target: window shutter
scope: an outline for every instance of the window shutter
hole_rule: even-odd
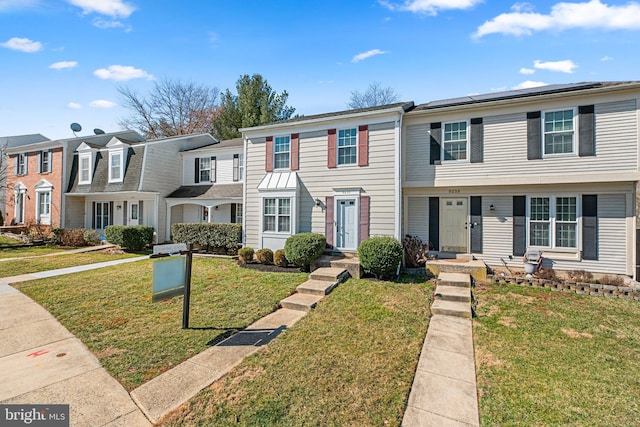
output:
[[[472,118],[470,121],[470,163],[483,163],[483,140],[484,136],[483,127],[483,118]]]
[[[439,250],[440,245],[439,244],[439,197],[429,197],[429,240],[433,246],[435,250]]]
[[[435,164],[435,162],[441,160],[441,123],[431,123],[430,128],[430,164]]]
[[[470,199],[470,246],[471,252],[481,254],[483,250],[483,245],[482,202],[482,196],[471,196]]]
[[[581,106],[578,108],[579,116],[578,120],[579,122],[578,126],[579,130],[578,132],[579,138],[579,156],[595,156],[595,122],[594,105],[590,105],[586,106]]]
[[[233,157],[233,181],[239,181],[239,154],[234,154]]]
[[[363,125],[358,127],[358,166],[368,166],[368,148],[369,134],[367,125]]]
[[[52,149],[49,149],[48,152],[48,170],[45,172],[52,172],[53,157],[53,153]]]
[[[20,156],[21,155],[17,154],[13,156],[15,160],[15,166],[14,175],[18,175],[19,173],[19,164]]]
[[[527,160],[542,159],[542,147],[541,124],[541,115],[540,111],[527,113]]]
[[[24,153],[24,160],[25,164],[24,173],[25,175],[28,174],[28,153]]]
[[[513,256],[524,256],[526,249],[526,196],[513,196],[513,250]]]
[[[290,144],[291,143],[290,147],[291,163],[291,171],[295,171],[299,170],[299,134],[291,134]]]
[[[212,156],[210,160],[211,164],[210,162],[211,172],[210,170],[211,175],[210,179],[212,183],[215,183],[217,179],[217,161],[215,156]]]
[[[369,238],[370,232],[370,196],[360,196],[360,242],[361,242]]]
[[[334,196],[327,196],[325,199],[325,233],[327,244],[331,249],[334,245]]]
[[[91,228],[94,229],[96,228],[96,202],[92,202],[92,224]]]
[[[233,203],[231,205],[231,223],[235,223],[237,222],[236,213],[236,205],[237,204]]]
[[[336,149],[337,144],[337,140],[336,129],[328,129],[328,153],[327,168],[337,168],[337,147]]]
[[[38,151],[37,158],[37,162],[38,166],[37,173],[41,173],[45,172],[42,169],[42,151]]]
[[[194,179],[194,183],[199,183],[200,181],[200,163],[199,158],[195,158],[195,163],[194,172],[195,170]]]
[[[113,225],[113,215],[114,211],[113,206],[114,208],[114,202],[112,201],[113,202],[109,202],[109,206],[108,221],[108,225]],[[106,226],[105,227],[106,229]]]
[[[127,201],[124,201],[123,206],[123,225],[127,225],[128,217],[128,205]]]
[[[143,202],[141,199],[138,203],[138,223],[139,225],[143,225],[144,223],[144,217]]]
[[[265,171],[268,172],[272,172],[273,170],[273,138],[272,136],[268,136],[267,138],[266,136],[265,153]]]
[[[598,240],[597,217],[597,195],[582,195],[582,231],[583,243],[582,241],[583,251],[582,258],[586,260],[598,260]]]

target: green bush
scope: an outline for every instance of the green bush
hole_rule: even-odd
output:
[[[239,260],[244,263],[248,263],[252,261],[253,259],[254,253],[254,249],[250,247],[243,247],[236,252],[238,252]]]
[[[96,231],[92,229],[84,230],[83,237],[87,244],[92,245],[98,245],[101,241],[100,237]]]
[[[177,223],[172,225],[171,230],[174,242],[179,243],[191,243],[198,244],[209,249],[219,250],[229,254],[235,254],[240,246],[241,242],[241,224],[223,223]]]
[[[311,263],[321,256],[326,247],[326,239],[324,235],[316,233],[311,233],[301,233],[291,236],[286,240],[284,249],[286,258],[289,262],[299,267],[305,271],[309,271]]]
[[[141,225],[137,226],[116,226],[112,225],[105,228],[105,236],[108,241],[130,251],[139,251],[152,244],[154,231],[153,227]]]
[[[274,256],[274,264],[280,267],[288,267],[289,263],[285,255],[285,253],[284,249],[279,249],[275,251]]]
[[[272,264],[273,262],[274,255],[272,250],[267,248],[263,248],[263,249],[258,250],[255,255],[258,262],[262,264]]]
[[[358,249],[358,254],[360,262],[365,272],[373,275],[377,278],[385,278],[393,276],[395,274],[403,256],[403,248],[401,243],[393,237],[371,237],[361,243]]]

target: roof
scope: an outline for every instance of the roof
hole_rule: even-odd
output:
[[[40,134],[30,134],[28,135],[22,135],[12,136],[0,137],[0,146],[4,146],[6,142],[6,148],[17,147],[41,142],[50,141],[50,139]]]
[[[202,147],[185,150],[182,152],[188,152],[201,150],[205,150],[213,148],[217,148],[220,149],[225,148],[242,147],[244,143],[243,138],[235,138],[233,139],[225,140],[218,142],[213,143]]]
[[[217,199],[242,198],[243,194],[243,185],[242,181],[237,183],[228,184],[196,185],[182,186],[167,196],[167,198],[194,199]]]
[[[275,172],[267,173],[260,182],[258,186],[258,191],[279,190],[295,190],[297,187],[297,173],[292,171],[293,172]]]
[[[123,181],[118,183],[108,183],[108,155],[98,152],[96,156],[91,184],[78,184],[78,156],[74,156],[71,171],[70,184],[67,192],[77,194],[104,192],[108,193],[126,191],[137,191],[139,187],[141,176],[145,145],[142,144],[128,147],[127,161],[126,161]]]

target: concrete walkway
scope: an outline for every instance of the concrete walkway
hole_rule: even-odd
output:
[[[57,256],[64,255],[89,252],[98,251],[115,247],[115,245],[111,244],[106,244],[104,245],[83,247],[75,249],[67,250],[63,250],[59,252],[55,252],[41,255],[31,255],[18,257],[6,258],[0,258],[0,262],[20,260],[32,258],[47,257]]]

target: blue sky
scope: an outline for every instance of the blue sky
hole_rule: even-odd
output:
[[[116,86],[127,86],[144,95],[158,79],[170,78],[233,89],[240,74],[261,73],[276,91],[288,90],[290,105],[303,115],[343,110],[353,89],[363,91],[373,80],[395,89],[403,99],[421,103],[433,100],[537,85],[587,81],[640,80],[640,3],[633,1],[596,0],[505,2],[473,0],[367,0],[308,2],[278,1],[58,0],[0,0],[0,136],[40,133],[53,139],[74,136],[68,126],[74,121],[84,126],[79,135],[91,134],[94,127],[116,132],[119,120],[129,112],[118,105],[121,101]]]

